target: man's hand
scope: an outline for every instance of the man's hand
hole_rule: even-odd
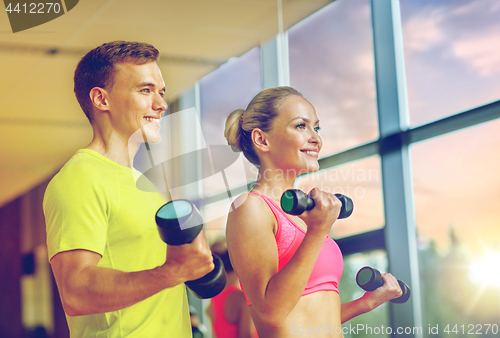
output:
[[[197,236],[191,243],[180,245],[167,245],[167,258],[165,264],[159,268],[162,271],[168,276],[169,281],[178,281],[178,284],[203,277],[214,269],[213,259],[211,251],[205,238],[203,230]]]

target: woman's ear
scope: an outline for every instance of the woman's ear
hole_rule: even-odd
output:
[[[90,99],[94,107],[101,111],[108,111],[109,109],[109,102],[107,96],[107,92],[105,89],[98,87],[93,87],[89,93],[89,95]]]
[[[265,152],[269,151],[269,141],[267,137],[267,134],[260,129],[256,128],[252,130],[251,137],[255,147],[259,150]]]

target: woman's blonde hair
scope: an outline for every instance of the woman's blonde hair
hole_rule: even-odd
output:
[[[257,128],[267,133],[271,128],[273,120],[277,117],[279,107],[284,99],[289,96],[295,95],[303,97],[303,95],[293,88],[286,86],[264,89],[252,99],[246,110],[238,109],[232,112],[227,118],[225,128],[224,135],[228,143],[234,151],[242,151],[245,157],[254,165],[259,166],[260,162],[258,155],[255,151],[251,135],[252,131]]]

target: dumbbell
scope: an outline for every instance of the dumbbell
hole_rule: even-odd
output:
[[[167,203],[158,209],[155,218],[160,236],[163,241],[169,245],[181,245],[191,243],[198,235],[202,229],[203,225],[203,220],[198,210],[194,204],[187,200],[179,199]],[[198,279],[185,282],[186,286],[199,298],[204,299],[211,298],[219,294],[224,288],[226,284],[226,275],[222,261],[217,255],[213,254],[214,269],[206,275]]]
[[[360,269],[357,274],[356,279],[357,284],[365,291],[373,291],[380,287],[384,284],[381,274],[377,269],[366,266]],[[392,303],[404,303],[410,298],[411,292],[409,286],[405,283],[399,280],[398,281],[400,286],[403,293],[400,297],[391,300]]]
[[[296,215],[301,215],[304,211],[313,209],[315,205],[313,199],[305,194],[302,190],[296,189],[291,189],[286,191],[282,194],[281,201],[281,206],[284,211],[289,214]],[[352,214],[353,210],[353,204],[352,200],[348,197],[344,195],[340,194],[334,194],[342,203],[341,210],[338,219],[347,218]]]

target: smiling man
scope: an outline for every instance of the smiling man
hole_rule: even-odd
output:
[[[49,183],[44,198],[44,210],[46,221],[49,258],[58,287],[72,337],[191,337],[190,319],[184,282],[202,277],[213,269],[212,255],[202,232],[191,244],[172,247],[162,242],[157,232],[154,214],[166,201],[159,192],[145,192],[136,188],[134,178],[133,157],[146,137],[149,142],[159,142],[159,121],[167,107],[163,98],[165,86],[158,64],[159,52],[151,44],[117,41],[97,47],[82,58],[77,67],[74,78],[75,94],[93,129],[93,139],[85,149],[78,150]]]

